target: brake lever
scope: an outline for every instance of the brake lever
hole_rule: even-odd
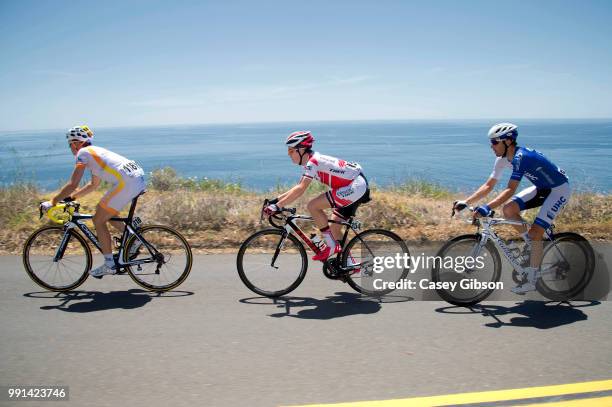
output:
[[[39,205],[39,220],[42,219],[43,215],[42,206],[41,207],[42,202],[40,202]]]

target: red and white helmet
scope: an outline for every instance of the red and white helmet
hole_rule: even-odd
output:
[[[290,134],[286,141],[287,147],[294,148],[311,148],[315,140],[310,131],[297,131]]]

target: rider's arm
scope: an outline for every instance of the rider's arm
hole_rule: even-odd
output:
[[[508,183],[507,187],[494,199],[487,205],[492,209],[497,207],[503,204],[510,199],[515,192],[519,185],[520,181],[514,180],[511,179]]]
[[[497,183],[497,179],[490,177],[485,183],[480,186],[478,190],[477,190],[470,196],[465,200],[466,204],[470,205],[478,201],[489,194],[493,189]]]
[[[279,195],[279,200],[276,205],[281,208],[292,203],[297,199],[305,192],[309,185],[312,181],[312,179],[307,177],[302,177],[301,181],[296,185],[286,192],[280,196]]]
[[[56,205],[60,201],[65,198],[70,196],[71,193],[76,189],[77,189],[86,168],[84,165],[76,165],[74,169],[70,180],[51,201],[52,205]]]
[[[93,191],[97,189],[100,184],[101,180],[100,178],[92,174],[92,178],[90,182],[82,188],[79,189],[72,193],[72,198],[77,199],[77,198],[88,194]]]

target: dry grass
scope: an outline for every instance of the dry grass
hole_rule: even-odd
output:
[[[207,180],[198,187],[164,188],[160,191],[152,188],[141,198],[137,212],[145,223],[159,223],[173,226],[183,232],[195,248],[200,250],[235,249],[252,232],[265,226],[259,224],[259,216],[264,194],[245,191],[238,186]],[[417,182],[411,186],[403,186],[384,189],[374,187],[371,202],[361,207],[357,214],[364,228],[378,227],[391,229],[407,240],[424,242],[445,240],[460,233],[471,233],[475,229],[464,222],[449,219],[451,203],[456,197],[439,187]],[[51,193],[40,194],[35,187],[28,185],[0,189],[0,252],[20,254],[23,243],[29,234],[45,222],[38,220],[38,202],[51,197]],[[612,228],[612,196],[596,194],[576,194],[556,222],[557,230],[572,230],[594,240],[610,240]],[[81,200],[83,213],[92,213],[103,192],[96,192]],[[298,202],[297,208],[304,213],[308,199],[320,193],[320,189],[314,188]],[[538,210],[530,210],[525,218],[533,219]]]

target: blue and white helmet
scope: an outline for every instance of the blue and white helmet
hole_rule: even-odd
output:
[[[74,141],[87,142],[92,142],[94,135],[93,131],[86,125],[78,126],[72,128],[66,133],[66,137],[69,143]]]
[[[511,123],[500,123],[491,127],[488,133],[489,139],[497,139],[495,138],[504,139],[509,139],[516,140],[518,136],[518,127]]]

